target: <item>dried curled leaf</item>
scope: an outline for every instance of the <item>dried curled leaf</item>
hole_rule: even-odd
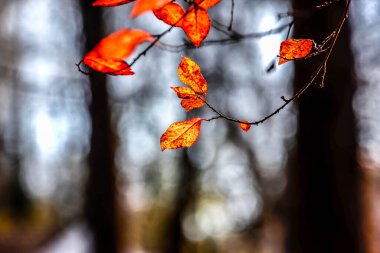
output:
[[[166,149],[174,149],[192,146],[197,140],[199,136],[201,128],[201,124],[204,119],[200,118],[194,118],[189,120],[180,122],[176,122],[170,125],[164,134],[161,136],[160,143],[162,151]]]
[[[191,88],[183,87],[171,87],[172,90],[176,93],[179,98],[182,98],[181,105],[186,111],[187,112],[195,108],[197,108],[201,107],[205,104],[204,99],[205,101],[205,97],[201,95],[196,94]]]
[[[185,10],[182,7],[182,6],[176,3],[170,2],[172,3],[167,4],[161,8],[159,9],[153,10],[153,12],[156,17],[164,22],[169,25],[178,27],[182,27],[182,19],[185,14]]]
[[[246,132],[248,132],[250,130],[251,126],[250,124],[244,124],[249,122],[245,120],[241,121],[246,123],[240,123],[239,125],[242,130]]]
[[[183,57],[178,67],[178,75],[181,81],[185,84],[192,88],[196,93],[199,93],[205,95],[207,94],[207,83],[202,74],[200,68],[195,62],[190,59],[186,57]]]
[[[195,7],[191,6],[182,22],[182,28],[188,37],[196,47],[199,47],[208,34],[211,26],[211,22],[208,14],[206,10],[200,7]]]
[[[195,2],[198,6],[203,8],[206,9],[210,8],[221,2],[221,0],[195,0]]]
[[[134,1],[135,0],[97,0],[91,5],[96,6],[111,7],[121,5],[130,3]]]
[[[139,15],[148,11],[158,9],[171,2],[173,0],[137,0],[131,12],[131,17],[135,17]]]
[[[121,60],[106,59],[100,58],[90,54],[91,55],[86,55],[83,60],[83,63],[87,65],[89,67],[95,70],[106,74],[115,75],[134,75],[130,67],[125,61]]]
[[[137,29],[122,29],[109,35],[101,40],[95,47],[92,51],[97,53],[99,57],[106,59],[123,59],[131,55],[139,44],[143,43],[141,42],[152,40],[153,38],[150,33],[143,30]]]
[[[305,57],[310,53],[313,48],[314,44],[313,40],[307,39],[287,39],[281,43],[279,56],[279,60],[278,64],[280,65],[286,62],[296,59],[304,58]]]

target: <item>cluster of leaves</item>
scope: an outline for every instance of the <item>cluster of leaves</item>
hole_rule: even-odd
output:
[[[211,22],[206,9],[213,7],[222,0],[195,0],[189,8],[185,11],[182,6],[175,2],[170,0],[137,0],[134,5],[131,12],[131,16],[135,17],[148,11],[152,11],[156,17],[172,27],[177,27],[182,28],[185,33],[195,46],[199,47],[208,34],[211,26]],[[115,75],[133,75],[134,73],[128,63],[123,60],[128,57],[134,52],[138,45],[149,40],[154,45],[157,40],[149,32],[138,29],[123,29],[108,36],[101,41],[84,58],[82,62],[92,69],[106,74]],[[128,4],[135,0],[98,0],[93,3],[93,6],[99,6],[110,7]]]
[[[131,67],[136,60],[143,55],[158,42],[161,37],[175,27],[182,29],[195,47],[200,47],[207,36],[211,26],[211,22],[207,10],[221,2],[221,0],[184,0],[191,5],[186,10],[174,0],[96,0],[92,6],[112,7],[135,2],[130,15],[134,17],[151,10],[155,16],[170,26],[168,30],[157,36],[153,36],[148,32],[143,30],[126,28],[113,33],[103,39],[89,52],[85,56],[81,62],[96,71],[111,75],[134,75]],[[181,105],[187,111],[206,105],[218,115],[210,119],[194,118],[185,121],[173,123],[160,138],[161,150],[189,147],[195,143],[199,136],[202,122],[222,118],[239,124],[240,128],[245,131],[249,131],[250,127],[262,123],[276,114],[288,104],[301,95],[315,80],[318,76],[322,76],[322,84],[326,71],[326,65],[341,29],[347,18],[350,0],[347,0],[345,12],[336,30],[330,35],[318,47],[312,39],[288,39],[282,42],[280,48],[278,66],[289,61],[308,58],[323,52],[327,52],[326,56],[311,78],[309,82],[292,97],[288,99],[282,98],[285,103],[272,113],[260,120],[251,122],[231,118],[222,114],[206,101],[206,97],[208,89],[206,81],[202,74],[199,66],[189,58],[183,57],[178,67],[178,75],[180,79],[187,87],[170,87],[181,99]],[[143,41],[152,43],[130,64],[125,61]],[[325,46],[330,43],[329,47]]]
[[[178,97],[182,99],[181,105],[187,112],[193,109],[201,107],[206,104],[209,105],[206,101],[206,97],[208,89],[206,80],[205,80],[197,63],[186,57],[183,57],[178,67],[178,74],[179,78],[187,87],[171,87]],[[192,119],[180,122],[176,122],[170,125],[166,132],[161,137],[160,142],[162,150],[169,149],[174,149],[184,147],[189,147],[195,143],[199,137],[202,121],[211,121],[203,118],[192,118]],[[247,121],[243,120],[240,124],[240,126],[244,131],[248,131],[251,125],[249,125]]]
[[[180,80],[189,87],[171,87],[177,95],[181,100],[182,98],[181,105],[187,112],[195,108],[203,107],[206,104],[213,109],[206,101],[207,87],[207,83],[202,74],[199,66],[193,61],[187,57],[183,57],[181,62],[178,67],[178,75]],[[197,141],[200,133],[202,121],[211,121],[203,118],[192,118],[192,119],[180,122],[176,122],[170,125],[166,131],[162,136],[160,140],[161,148],[162,150],[169,149],[173,149],[185,147],[189,147]],[[286,62],[297,59],[301,59],[309,55],[313,48],[315,43],[311,40],[307,39],[289,39],[282,42],[280,47],[279,60],[278,64],[280,65]],[[253,124],[245,120],[238,121],[240,128],[244,131],[248,132]]]
[[[193,109],[204,106],[205,104],[215,111],[211,105],[206,102],[206,97],[208,89],[206,80],[205,80],[197,63],[186,57],[183,57],[178,67],[178,74],[179,78],[187,87],[171,87],[171,88],[181,100],[181,106],[188,112]],[[202,121],[210,121],[209,119],[199,118],[193,118],[188,120],[171,124],[166,131],[161,137],[160,142],[162,150],[189,147],[193,145],[197,140],[200,134]],[[314,42],[311,40],[304,39],[300,40],[289,39],[281,43],[279,65],[291,60],[303,58],[309,54],[313,48]],[[245,120],[241,120],[236,122],[238,122],[241,129],[246,132],[250,129],[252,124]]]

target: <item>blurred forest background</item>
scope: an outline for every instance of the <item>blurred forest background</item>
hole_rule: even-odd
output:
[[[196,115],[211,117],[213,113],[205,107],[186,114],[169,86],[178,86],[177,67],[182,55],[190,57],[200,65],[209,86],[209,101],[226,114],[250,120],[260,119],[282,104],[281,96],[288,97],[308,79],[320,59],[286,64],[268,71],[278,52],[281,41],[287,37],[287,28],[266,37],[245,39],[224,45],[207,45],[198,49],[184,48],[179,52],[170,52],[166,44],[182,45],[187,41],[182,30],[176,28],[134,65],[135,76],[113,77],[95,74],[88,76],[81,74],[75,65],[103,36],[122,28],[140,28],[157,35],[169,27],[148,13],[133,20],[129,18],[130,4],[114,8],[94,8],[89,0],[0,0],[0,253],[190,253],[365,252],[380,253],[380,100],[379,44],[380,32],[376,27],[379,23],[380,2],[376,0],[357,0],[352,2],[349,23],[344,29],[328,65],[325,88],[313,87],[298,101],[267,122],[245,133],[236,125],[220,120],[205,124],[198,142],[189,149],[160,152],[159,137],[171,123]],[[243,34],[268,31],[295,20],[291,35],[297,38],[313,38],[318,44],[334,30],[344,8],[344,1],[318,12],[310,8],[324,2],[317,0],[235,0],[233,30]],[[229,25],[232,0],[224,0],[209,11],[214,23]],[[208,40],[222,38],[224,34],[212,28]],[[279,14],[288,12],[295,14],[279,18]]]

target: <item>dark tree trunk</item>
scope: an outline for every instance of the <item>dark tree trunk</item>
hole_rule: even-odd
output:
[[[184,217],[185,213],[189,208],[194,207],[196,199],[197,191],[197,183],[198,173],[197,169],[193,166],[187,153],[189,151],[185,150],[182,153],[181,162],[179,166],[180,171],[179,172],[178,184],[175,198],[173,204],[173,209],[166,226],[167,228],[165,234],[163,246],[161,251],[159,251],[163,253],[172,252],[180,253],[185,251],[183,249],[186,244],[186,239],[183,233],[182,228],[182,220]]]
[[[106,86],[106,75],[96,74],[89,75],[92,99],[90,106],[90,113],[92,122],[91,149],[89,156],[89,171],[85,204],[85,217],[94,237],[94,253],[115,253],[119,251],[119,233],[117,207],[116,170],[114,161],[115,147],[115,135],[113,131],[111,119],[111,114],[108,102],[108,96]],[[86,38],[85,49],[88,53],[103,36],[102,13],[100,8],[91,7],[92,0],[80,0],[83,16],[83,32]]]
[[[287,232],[287,252],[296,253],[300,252],[317,253],[341,252],[350,253],[364,252],[361,234],[361,206],[359,185],[360,181],[360,175],[356,159],[357,142],[356,138],[355,119],[352,105],[352,101],[355,89],[355,77],[353,56],[350,45],[350,31],[346,23],[341,34],[327,67],[327,73],[325,83],[325,88],[319,89],[315,86],[299,100],[299,119],[297,145],[294,162],[289,171],[287,201],[289,208]],[[344,3],[341,5],[332,7],[327,10],[318,12],[305,19],[296,19],[294,34],[294,38],[313,38],[316,42],[320,43],[336,28],[343,11]],[[320,59],[309,63],[301,62],[296,64],[294,84],[296,91],[305,84],[319,64]],[[293,0],[294,9],[303,9],[312,7],[323,2],[314,0]]]
[[[22,174],[22,156],[23,156],[21,148],[22,147],[21,138],[21,101],[19,93],[18,95],[18,90],[20,87],[19,79],[13,71],[12,78],[13,76],[11,111],[12,118],[10,122],[10,134],[11,138],[9,143],[11,147],[7,150],[6,154],[10,164],[12,171],[8,200],[11,211],[12,216],[16,219],[20,219],[25,218],[28,214],[30,210],[32,204],[27,193],[23,187],[21,178]]]

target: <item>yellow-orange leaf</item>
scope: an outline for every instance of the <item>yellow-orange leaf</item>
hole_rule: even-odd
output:
[[[131,16],[134,17],[135,17],[143,13],[151,10],[158,9],[171,2],[173,0],[137,0],[131,12]]]
[[[182,98],[181,105],[186,111],[187,112],[195,108],[197,108],[201,107],[205,104],[204,99],[205,101],[205,97],[201,95],[196,94],[191,88],[183,87],[171,87],[172,90],[176,93],[179,98]]]
[[[248,132],[251,127],[251,125],[249,124],[244,124],[249,122],[245,120],[241,121],[246,123],[240,123],[239,125],[242,130]]]
[[[185,84],[192,88],[196,93],[198,93],[206,95],[207,93],[207,83],[202,74],[200,68],[195,62],[190,59],[186,57],[183,57],[178,67],[178,75],[181,81]]]
[[[109,7],[116,6],[120,5],[127,4],[134,1],[135,0],[97,0],[91,5],[96,6],[100,6]]]
[[[222,1],[220,0],[195,0],[195,3],[199,5],[197,6],[204,8],[204,9],[208,9],[208,8],[212,7]]]
[[[99,57],[105,59],[116,59],[120,60],[125,58],[131,55],[134,51],[138,45],[145,41],[152,40],[152,36],[148,32],[138,29],[122,29],[116,32],[115,32],[104,38],[96,45],[92,52],[96,52]]]
[[[185,10],[179,4],[175,3],[169,3],[159,9],[153,10],[153,12],[157,18],[161,20],[167,24],[173,26],[181,27],[182,26],[182,22],[181,18],[185,15]]]
[[[206,10],[200,7],[195,8],[191,6],[182,22],[182,28],[188,37],[196,47],[199,47],[208,34],[211,26],[211,22],[208,14]]]
[[[118,60],[106,59],[100,58],[90,54],[91,55],[86,55],[83,60],[83,63],[95,70],[106,74],[115,75],[133,75],[134,73],[126,62],[122,60]]]
[[[185,147],[189,147],[193,145],[197,140],[199,136],[201,128],[201,124],[204,119],[200,118],[194,118],[189,120],[180,122],[176,122],[170,125],[164,134],[161,136],[160,143],[162,151],[166,149],[175,149]]]
[[[296,59],[304,58],[305,57],[310,53],[313,48],[314,43],[313,40],[307,39],[287,39],[281,43],[279,58],[279,62],[278,64],[280,65],[286,62]]]

